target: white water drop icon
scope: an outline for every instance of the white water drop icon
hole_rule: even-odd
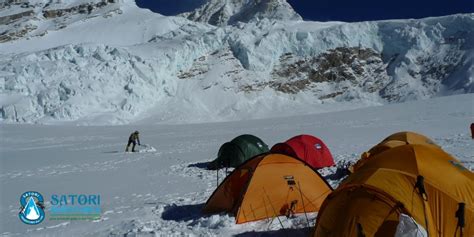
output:
[[[23,212],[23,214],[26,218],[26,219],[34,221],[34,220],[38,220],[40,217],[39,210],[35,202],[33,197],[30,197],[27,203],[22,212]]]

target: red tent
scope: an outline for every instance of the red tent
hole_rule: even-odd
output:
[[[327,167],[335,165],[333,158],[330,151],[326,145],[318,138],[310,135],[306,135],[302,134],[304,135],[299,135],[292,138],[283,143],[278,143],[274,145],[271,149],[271,153],[279,153],[284,154],[298,158],[305,161],[307,163],[312,167],[316,169]]]

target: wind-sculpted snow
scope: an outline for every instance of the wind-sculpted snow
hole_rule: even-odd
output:
[[[134,122],[185,123],[238,120],[323,112],[428,98],[438,96],[474,92],[474,80],[473,47],[474,43],[474,14],[456,15],[425,19],[351,23],[332,22],[328,23],[265,19],[219,27],[190,21],[179,17],[166,17],[139,9],[128,1],[119,5],[122,13],[106,17],[95,17],[74,22],[62,29],[50,31],[45,35],[18,39],[0,45],[0,121],[8,123],[46,123],[69,122],[84,124],[122,124]]]

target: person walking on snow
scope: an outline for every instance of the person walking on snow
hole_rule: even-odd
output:
[[[128,143],[126,147],[126,152],[128,152],[129,148],[130,145],[133,144],[132,148],[132,152],[135,152],[135,147],[138,142],[139,147],[141,145],[140,142],[139,137],[139,133],[140,132],[136,131],[134,132],[129,136]]]

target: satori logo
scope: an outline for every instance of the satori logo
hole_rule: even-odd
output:
[[[101,213],[101,196],[98,194],[52,194],[51,199],[51,206],[49,210],[49,220],[96,220],[100,219]]]
[[[19,214],[19,217],[22,222],[26,224],[35,225],[40,223],[44,220],[45,216],[44,207],[44,201],[43,197],[40,193],[33,191],[29,191],[22,194],[20,198],[21,210]]]

